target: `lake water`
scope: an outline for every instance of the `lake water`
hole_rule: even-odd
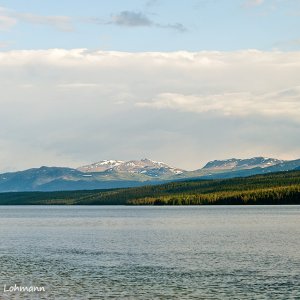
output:
[[[0,299],[300,299],[300,206],[229,206],[151,207],[97,206],[1,206],[0,211]],[[15,286],[45,286],[45,292],[23,293],[4,291],[4,287]]]

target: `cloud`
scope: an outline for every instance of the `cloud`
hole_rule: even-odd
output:
[[[289,40],[281,41],[274,43],[274,46],[277,48],[287,50],[295,49],[299,49],[300,45],[300,38],[296,39],[293,39]]]
[[[0,7],[0,31],[5,31],[10,29],[16,25],[17,23],[17,19],[13,17],[8,15],[9,11],[6,9],[2,7]]]
[[[280,117],[283,116],[292,118],[296,121],[299,121],[300,115],[300,85],[289,89],[263,94],[253,94],[245,92],[228,93],[205,95],[187,95],[167,93],[160,94],[149,102],[143,102],[137,103],[138,106],[147,107],[151,107],[159,109],[172,109],[182,111],[202,114],[205,113],[212,113],[221,114],[225,116],[238,116],[243,117],[251,115],[257,116],[258,115],[269,117],[276,116]]]
[[[245,7],[253,7],[262,5],[264,2],[264,0],[247,0],[244,4]]]
[[[153,21],[145,14],[141,12],[129,11],[121,11],[120,13],[112,15],[109,20],[103,20],[99,18],[94,17],[86,18],[78,18],[75,20],[68,16],[46,16],[37,14],[27,13],[20,13],[15,11],[0,7],[0,31],[8,30],[15,26],[18,22],[22,22],[39,25],[44,25],[52,27],[60,31],[67,32],[74,31],[74,21],[81,23],[92,23],[100,25],[114,25],[124,27],[153,27],[174,30],[180,32],[186,32],[187,28],[183,24],[179,23],[171,23],[167,24],[159,23]]]
[[[216,4],[219,0],[194,0],[194,3],[193,8],[196,9],[201,9],[207,7],[208,5],[212,5]]]
[[[168,24],[166,25],[156,24],[156,27],[163,28],[171,29],[175,30],[179,32],[187,32],[188,30],[183,24],[179,23],[174,23],[176,24]]]
[[[142,26],[152,26],[153,22],[145,15],[140,12],[124,11],[120,13],[112,16],[112,23],[121,26],[127,26],[131,27]]]
[[[0,41],[0,48],[4,48],[8,47],[11,43],[12,42],[6,41]]]
[[[71,17],[65,16],[44,16],[35,14],[25,13],[19,13],[15,11],[0,7],[0,30],[8,30],[15,26],[19,22],[24,22],[34,24],[38,24],[50,26],[55,28],[61,31],[72,31],[74,30]]]
[[[31,23],[32,24],[36,24],[47,25],[55,28],[60,31],[64,31],[67,32],[72,31],[74,30],[71,18],[67,16],[45,16],[33,14],[25,13],[16,13],[15,15],[17,19],[23,22]]]
[[[0,169],[19,169],[42,165],[64,165],[75,166],[105,158],[128,159],[147,157],[160,160],[184,168],[198,168],[209,159],[262,155],[283,158],[300,158],[299,130],[300,126],[300,52],[261,51],[253,50],[230,52],[205,51],[201,52],[147,52],[135,53],[127,52],[51,49],[47,50],[0,51],[0,117],[1,121],[0,136]]]
[[[92,88],[102,86],[96,83],[68,83],[66,84],[59,84],[58,87],[63,88]]]
[[[95,23],[99,25],[114,25],[124,27],[153,27],[174,30],[180,32],[185,32],[188,30],[183,24],[179,23],[172,23],[168,24],[158,23],[152,20],[145,14],[141,12],[129,11],[123,11],[117,14],[113,14],[110,19],[111,20],[105,21],[98,18],[89,18],[89,22]]]
[[[147,2],[146,0],[145,6],[147,7],[151,7],[155,6],[159,4],[160,0],[148,0]]]

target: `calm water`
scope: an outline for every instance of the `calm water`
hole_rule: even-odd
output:
[[[1,206],[0,214],[0,299],[300,299],[300,206],[202,207],[116,207],[16,206]],[[4,285],[44,286],[47,292],[30,294],[4,292]]]

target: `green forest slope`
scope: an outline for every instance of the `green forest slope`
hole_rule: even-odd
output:
[[[44,204],[89,205],[202,205],[213,204],[217,205],[228,204],[300,204],[300,171],[290,171],[240,178],[217,180],[195,180],[174,182],[155,186],[146,186],[134,188],[103,190],[81,191],[51,192],[30,192],[0,193],[0,205],[25,205],[29,204],[36,205]]]

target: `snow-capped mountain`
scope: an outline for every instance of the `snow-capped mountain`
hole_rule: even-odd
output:
[[[116,160],[105,160],[81,167],[77,169],[58,167],[44,167],[31,169],[23,171],[0,174],[0,192],[19,191],[50,191],[104,189],[120,188],[162,183],[179,180],[192,179],[217,179],[239,177],[246,177],[252,175],[295,170],[300,169],[300,159],[297,160],[285,161],[272,158],[258,157],[247,159],[241,159],[215,160],[207,163],[202,169],[198,169],[194,171],[186,171],[175,167],[171,167],[164,163],[147,159],[126,161]]]
[[[135,174],[141,174],[152,177],[158,177],[164,175],[172,175],[181,174],[186,171],[180,169],[171,167],[164,163],[155,161],[146,158],[139,160],[124,161],[114,160],[105,160],[89,165],[77,168],[79,171],[87,173],[104,172],[104,171],[109,172],[132,173]]]
[[[272,158],[260,157],[253,157],[255,158],[245,159],[238,159],[234,158],[226,160],[216,160],[208,162],[203,168],[203,169],[218,170],[241,170],[255,168],[259,167],[260,168],[264,168],[273,166],[282,163],[286,162],[285,161]]]
[[[125,163],[124,161],[116,160],[102,160],[102,161],[88,165],[80,167],[77,170],[88,173],[89,172],[102,172],[113,168],[123,164]]]

